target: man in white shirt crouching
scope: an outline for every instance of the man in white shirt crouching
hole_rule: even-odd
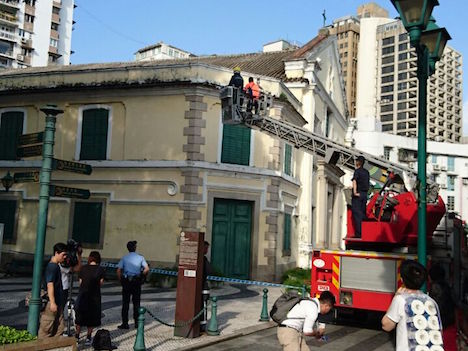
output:
[[[314,331],[314,326],[319,314],[327,314],[333,307],[335,303],[335,298],[333,294],[328,291],[321,292],[320,298],[306,299],[302,300],[293,307],[289,312],[286,319],[278,326],[277,335],[279,341],[284,351],[310,351],[310,350],[305,341],[304,336],[311,336],[322,337],[325,328],[319,328]]]

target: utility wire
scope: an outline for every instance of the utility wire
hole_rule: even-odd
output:
[[[103,26],[111,32],[128,40],[131,41],[135,42],[142,45],[146,46],[149,44],[144,42],[143,42],[129,36],[115,29],[111,26],[101,20],[84,7],[83,6],[80,1],[80,3],[78,6],[79,9],[81,9],[93,19],[98,23]]]

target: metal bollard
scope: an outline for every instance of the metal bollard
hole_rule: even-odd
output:
[[[219,335],[220,333],[218,329],[217,316],[217,299],[215,296],[211,298],[212,304],[212,309],[211,316],[207,331],[207,334],[213,336]]]
[[[303,285],[301,291],[302,289],[302,297],[305,298],[307,293],[306,287],[307,286]]]
[[[268,298],[268,290],[269,289],[265,288],[263,290],[263,296],[262,309],[259,322],[260,321],[269,321],[268,308],[268,302],[267,304]]]
[[[140,307],[138,311],[139,312],[138,319],[138,327],[135,341],[133,350],[136,351],[146,351],[145,343],[144,338],[144,325],[146,309],[144,307]]]

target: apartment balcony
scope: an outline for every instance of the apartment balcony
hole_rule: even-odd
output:
[[[53,13],[52,12],[52,16],[51,20],[53,23],[60,24],[60,18],[59,14]]]
[[[62,9],[62,5],[60,0],[54,0],[53,2],[53,6],[60,9],[61,7]]]
[[[24,48],[33,48],[32,43],[32,39],[30,39],[22,38],[21,41],[21,46]]]
[[[30,16],[35,16],[35,7],[27,4],[25,4],[25,14],[32,15]]]
[[[23,27],[24,30],[30,32],[34,32],[34,24],[30,22],[24,22]]]
[[[59,32],[57,30],[51,29],[50,36],[50,38],[54,39],[59,40]]]
[[[17,35],[10,32],[0,30],[0,39],[8,41],[15,43],[16,43],[17,39]]]
[[[13,54],[13,50],[11,49],[9,50],[0,51],[0,55],[1,57],[14,58]]]
[[[16,16],[5,12],[0,12],[0,22],[5,23],[11,26],[17,26],[18,24],[18,20]]]
[[[0,7],[2,7],[11,9],[18,10],[20,6],[20,1],[18,0],[0,0]]]
[[[53,55],[58,55],[58,48],[53,46],[49,46],[49,53]]]
[[[5,60],[7,61],[0,61],[0,68],[12,68],[12,62],[14,61],[10,60]]]
[[[21,55],[22,57],[22,63],[23,63],[30,66],[31,64],[32,57],[28,55]],[[18,56],[20,56],[19,54]]]

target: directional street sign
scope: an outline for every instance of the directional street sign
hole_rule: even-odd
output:
[[[64,197],[72,198],[87,199],[91,196],[89,190],[83,189],[73,188],[54,185],[50,185],[49,190],[49,195],[51,196]]]
[[[54,158],[52,161],[52,168],[56,170],[73,172],[88,175],[92,173],[92,167],[89,165],[81,163],[64,160],[56,159]]]
[[[20,136],[18,141],[18,145],[23,146],[25,145],[38,144],[43,142],[43,132],[39,132],[37,133],[25,134]]]
[[[37,145],[19,146],[17,149],[17,157],[21,158],[26,157],[42,156],[42,144],[35,144]]]
[[[38,182],[39,180],[39,171],[33,171],[31,172],[20,172],[14,173],[14,181],[15,183],[32,182]]]

